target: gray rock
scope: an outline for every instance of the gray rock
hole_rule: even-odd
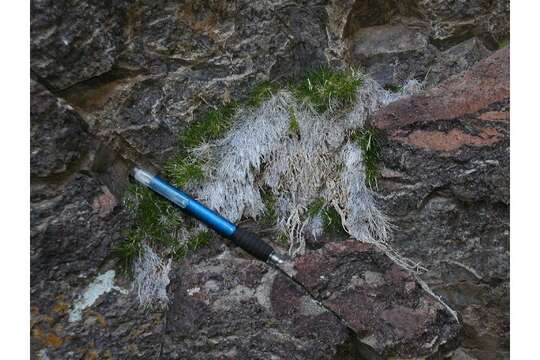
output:
[[[280,272],[258,261],[236,258],[227,253],[196,263],[188,262],[178,269],[176,279],[172,281],[171,289],[173,300],[167,315],[167,325],[162,357],[170,359],[278,359],[333,359],[350,340],[349,330],[331,313],[319,305],[298,286]]]
[[[385,25],[363,28],[357,31],[349,40],[351,44],[351,51],[350,55],[354,63],[365,67],[367,73],[384,86],[401,84],[410,79],[423,78],[428,71],[430,65],[434,60],[436,53],[436,49],[428,43],[427,38],[421,30],[401,25]]]
[[[88,126],[74,109],[66,102],[52,94],[42,86],[34,81],[31,81],[31,102],[30,113],[31,129],[30,134],[31,138],[30,161],[32,176],[45,177],[61,173],[81,161],[89,144]]]
[[[432,356],[442,356],[456,347],[461,326],[456,318],[440,303],[434,298],[427,294],[412,274],[401,268],[374,246],[353,240],[329,244],[318,250],[309,252],[294,261],[294,278],[305,287],[310,294],[337,315],[360,337],[359,342],[365,346],[364,355],[369,358],[414,358]]]
[[[425,277],[437,292],[443,294],[451,305],[462,314],[467,333],[463,345],[475,358],[489,358],[488,354],[497,354],[504,357],[508,351],[509,329],[509,80],[509,50],[503,49],[477,64],[470,70],[450,78],[431,90],[390,104],[374,116],[373,125],[380,130],[380,153],[381,179],[379,183],[379,203],[396,225],[394,244],[402,253],[430,269]]]
[[[122,10],[121,2],[65,0],[58,1],[42,0],[32,0],[31,5],[31,70],[46,82],[56,89],[63,89],[81,81],[103,74],[111,69],[116,60],[121,42],[122,36]]]
[[[479,39],[475,38],[471,38],[471,39],[458,44],[445,51],[440,53],[434,63],[430,68],[426,76],[425,81],[426,86],[430,86],[435,85],[445,80],[451,76],[469,69],[476,63],[490,55],[491,52],[487,49]]]

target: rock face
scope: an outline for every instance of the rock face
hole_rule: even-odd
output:
[[[485,46],[492,50],[496,49],[509,38],[509,2],[504,0],[498,1],[418,1],[371,0],[367,1],[356,1],[350,10],[347,22],[344,28],[344,37],[347,43],[349,62],[364,67],[367,72],[384,86],[398,86],[406,80],[415,79],[422,81],[428,79],[428,84],[432,84],[460,71],[464,70],[488,55]],[[475,38],[476,42],[472,44],[464,41]]]
[[[508,38],[508,1],[404,1],[382,0],[356,1],[137,1],[33,0],[31,4],[31,357],[38,359],[227,358],[350,359],[423,356],[444,357],[462,342],[456,354],[484,359],[507,356],[508,349],[508,68],[508,51],[499,52],[462,75]],[[218,241],[174,268],[169,292],[172,301],[168,310],[140,309],[128,278],[117,272],[114,250],[123,236],[121,230],[129,226],[120,201],[131,164],[157,168],[176,150],[183,129],[211,107],[227,100],[244,98],[252,84],[264,80],[289,79],[327,63],[336,66],[362,65],[384,85],[397,85],[408,78],[426,79],[431,90],[382,110],[372,122],[383,132],[381,159],[380,202],[399,228],[394,242],[401,251],[432,269],[425,278],[461,314],[463,332],[441,305],[421,290],[418,283],[372,248],[356,243],[330,244],[297,260],[293,279],[253,260],[247,260]],[[337,235],[327,242],[341,240]]]
[[[396,246],[407,256],[422,263],[431,270],[425,276],[434,289],[445,296],[453,307],[462,314],[467,336],[463,344],[475,358],[507,357],[509,342],[509,90],[509,49],[502,49],[469,70],[453,77],[422,94],[395,102],[375,115],[373,125],[381,131],[381,154],[382,178],[379,184],[379,202],[397,226],[394,236]]]
[[[413,275],[397,265],[374,246],[353,240],[339,243],[332,243],[317,251],[309,252],[295,261],[294,267],[295,273],[294,278],[301,284],[319,301],[338,316],[360,337],[359,341],[365,346],[364,356],[387,358],[393,357],[410,358],[445,353],[445,349],[450,350],[455,348],[460,327],[457,319],[439,302],[424,291]]]

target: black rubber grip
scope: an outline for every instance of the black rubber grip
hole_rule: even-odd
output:
[[[259,239],[255,234],[250,231],[241,228],[237,228],[235,232],[229,237],[236,245],[240,247],[247,252],[257,258],[263,261],[266,261],[273,251],[273,248],[265,242]]]

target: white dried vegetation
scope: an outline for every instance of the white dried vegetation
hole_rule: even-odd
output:
[[[170,283],[169,274],[171,267],[171,259],[165,260],[160,257],[149,245],[144,245],[141,254],[136,260],[133,267],[134,271],[134,287],[137,293],[139,304],[146,308],[166,308],[169,301],[167,293],[167,287]]]
[[[261,197],[261,188],[269,189],[275,198],[276,230],[287,234],[289,245],[289,255],[294,256],[305,252],[305,235],[308,230],[316,235],[321,233],[321,220],[319,216],[310,217],[307,213],[308,206],[316,199],[323,198],[326,206],[332,206],[341,218],[343,227],[353,238],[377,245],[395,261],[408,269],[416,269],[416,265],[398,255],[389,245],[390,233],[390,222],[377,207],[371,190],[365,185],[362,152],[357,144],[349,140],[349,134],[364,127],[367,117],[381,106],[418,91],[421,86],[417,81],[409,81],[398,94],[383,90],[374,80],[364,77],[356,95],[354,104],[345,108],[340,103],[331,103],[328,110],[321,114],[314,110],[309,103],[300,102],[287,90],[280,91],[264,102],[257,108],[244,108],[237,111],[233,126],[222,139],[201,146],[193,150],[193,155],[203,163],[207,181],[195,190],[200,200],[233,221],[237,221],[244,217],[256,218],[264,213],[265,205]]]

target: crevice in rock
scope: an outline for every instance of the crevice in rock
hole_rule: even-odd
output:
[[[374,349],[363,343],[359,339],[359,334],[352,328],[348,324],[345,319],[317,299],[304,285],[292,277],[287,271],[280,267],[277,267],[280,272],[284,274],[287,278],[302,289],[302,291],[320,306],[330,313],[334,315],[338,320],[350,333],[350,341],[341,347],[336,355],[335,359],[348,359],[346,355],[359,355],[363,357],[360,359],[371,360],[378,360],[383,359],[377,355]]]

